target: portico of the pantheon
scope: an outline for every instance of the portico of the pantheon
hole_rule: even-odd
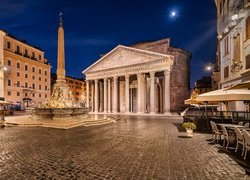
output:
[[[188,98],[190,89],[189,82],[190,72],[189,67],[191,56],[190,52],[176,48],[170,47],[170,38],[157,41],[140,43],[130,46],[119,45],[103,56],[97,61],[85,70],[83,72],[86,76],[87,107],[89,107],[92,113],[112,113],[114,114],[121,113],[154,114],[170,114],[170,112],[181,110],[183,107],[184,100]]]

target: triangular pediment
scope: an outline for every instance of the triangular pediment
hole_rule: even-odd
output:
[[[106,70],[115,68],[119,68],[129,66],[146,63],[152,61],[165,58],[170,57],[169,55],[162,54],[138,49],[119,45],[92,65],[84,71],[83,72],[84,74],[93,72]]]

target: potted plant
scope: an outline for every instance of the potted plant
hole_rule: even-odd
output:
[[[194,123],[190,122],[185,122],[187,123],[183,123],[182,126],[182,127],[186,129],[187,135],[187,137],[193,137],[193,130],[196,129],[196,125]]]

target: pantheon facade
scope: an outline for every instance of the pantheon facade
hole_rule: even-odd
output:
[[[85,70],[83,72],[86,76],[87,107],[89,107],[93,113],[134,114],[132,113],[143,114],[171,114],[171,112],[178,111],[182,109],[184,105],[184,100],[189,97],[190,85],[190,69],[189,69],[191,54],[184,50],[176,48],[170,47],[170,39],[164,39],[152,42],[144,42],[129,46],[119,45],[103,56],[97,61]]]

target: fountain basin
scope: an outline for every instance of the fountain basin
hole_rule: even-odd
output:
[[[35,108],[31,110],[29,110],[29,114],[30,114],[32,119],[46,120],[47,119],[68,119],[72,117],[74,117],[86,115],[88,114],[89,110],[88,108]]]

